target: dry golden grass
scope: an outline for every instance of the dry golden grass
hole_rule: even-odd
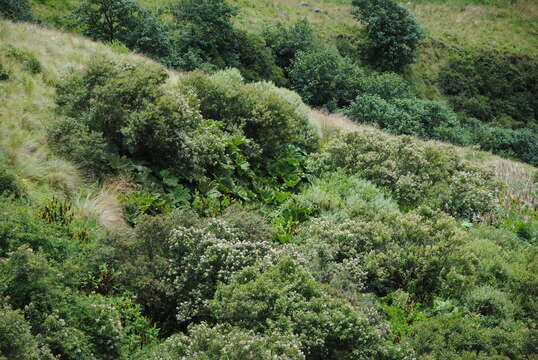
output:
[[[88,195],[83,196],[79,194],[86,192],[88,185],[75,165],[57,157],[49,151],[46,136],[46,125],[55,120],[54,88],[51,83],[61,78],[68,70],[84,67],[95,55],[102,55],[113,59],[150,62],[147,58],[131,53],[120,47],[110,47],[78,36],[40,27],[34,24],[14,23],[0,20],[0,59],[10,73],[10,81],[0,82],[0,153],[8,165],[25,183],[31,196],[37,201],[57,195],[75,198],[75,207],[79,215],[95,217],[102,226],[120,228],[125,226],[121,206],[116,197],[120,188],[110,185],[98,188]],[[43,70],[42,74],[31,74],[15,61],[2,54],[1,48],[8,45],[31,52],[42,64]]]
[[[82,217],[90,218],[94,218],[102,227],[112,229],[123,229],[127,227],[127,224],[124,219],[123,215],[122,206],[118,199],[118,195],[121,189],[117,184],[109,184],[97,190],[84,195],[80,194],[76,196],[73,202],[73,209],[75,214]]]

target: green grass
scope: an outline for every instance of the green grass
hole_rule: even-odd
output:
[[[428,37],[452,47],[465,48],[483,48],[510,51],[517,54],[538,55],[538,2],[534,0],[520,0],[513,3],[506,0],[413,0],[400,2],[409,8],[428,32]],[[237,25],[247,30],[258,32],[266,23],[277,22],[292,23],[305,17],[309,20],[320,37],[325,40],[333,39],[340,34],[355,34],[360,31],[361,26],[351,15],[351,0],[321,0],[307,1],[311,5],[307,7],[300,6],[298,0],[229,0],[231,4],[235,5],[241,10],[236,20]],[[46,22],[58,23],[69,13],[69,9],[81,0],[32,0],[35,15]],[[142,5],[153,9],[169,7],[178,0],[139,0]],[[316,7],[322,9],[320,13],[315,12]]]

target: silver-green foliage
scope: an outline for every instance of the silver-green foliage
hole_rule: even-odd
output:
[[[444,211],[453,216],[472,220],[494,211],[497,186],[492,180],[492,175],[488,172],[472,166],[463,160],[455,153],[439,145],[423,143],[410,137],[394,137],[380,133],[356,132],[333,138],[316,157],[316,164],[320,169],[331,170],[342,168],[390,191],[394,199],[403,207],[413,207],[419,205],[427,205]]]

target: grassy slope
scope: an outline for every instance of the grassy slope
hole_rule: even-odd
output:
[[[518,0],[513,4],[506,0],[412,0],[399,2],[411,9],[422,25],[427,29],[429,38],[453,47],[475,47],[507,50],[517,54],[538,56],[538,2],[534,0]],[[236,20],[241,27],[253,31],[258,31],[264,23],[277,21],[293,22],[304,17],[308,18],[322,38],[329,39],[341,34],[353,34],[361,27],[350,14],[352,0],[317,0],[307,1],[310,6],[300,6],[300,0],[228,0],[240,8],[240,14]],[[67,14],[71,6],[78,4],[81,0],[32,0],[35,14],[41,19],[49,19]],[[139,0],[142,5],[153,8],[166,7],[178,0]],[[323,9],[320,13],[314,12],[316,8]]]
[[[434,99],[443,100],[436,83],[439,68],[445,64],[451,51],[459,48],[470,49],[487,49],[507,51],[520,55],[538,57],[538,0],[519,0],[514,3],[504,0],[412,0],[399,2],[412,10],[429,35],[422,45],[417,62],[405,76],[412,81],[423,96]],[[228,0],[239,7],[240,13],[236,20],[237,25],[247,30],[257,32],[267,23],[279,21],[286,23],[292,23],[305,17],[311,22],[320,38],[329,42],[340,34],[350,35],[357,34],[362,26],[351,17],[351,0],[308,0],[309,6],[300,6],[300,0]],[[79,3],[81,0],[32,0],[36,17],[55,23],[58,18],[69,13],[69,8]],[[178,0],[140,0],[142,5],[153,8],[166,7]],[[318,7],[324,11],[315,12]]]
[[[46,139],[46,126],[55,119],[53,83],[69,70],[83,67],[92,56],[103,55],[113,58],[149,61],[145,58],[73,35],[28,24],[16,24],[0,20],[0,59],[10,73],[10,80],[0,82],[0,153],[12,170],[24,180],[32,198],[38,201],[57,195],[69,194],[75,201],[75,210],[82,215],[95,216],[101,224],[119,226],[123,224],[120,205],[115,196],[118,191],[118,183],[101,186],[90,185],[83,177],[74,164],[58,158],[50,152]],[[20,64],[5,55],[1,48],[9,45],[29,51],[37,57],[43,66],[43,73],[34,75],[24,70]]]

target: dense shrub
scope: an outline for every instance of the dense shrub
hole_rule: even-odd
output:
[[[363,71],[350,60],[341,57],[335,49],[317,47],[311,50],[298,52],[289,70],[289,75],[291,88],[298,92],[302,97],[305,102],[313,106],[325,106],[332,110],[346,105],[357,96],[359,89],[359,83],[360,79],[363,75]]]
[[[173,42],[168,28],[148,10],[141,8],[135,0],[88,0],[83,2],[75,9],[74,14],[83,34],[93,39],[110,42],[114,40],[120,41],[130,49],[141,52],[169,65],[174,61],[174,55]]]
[[[355,121],[362,123],[367,123],[376,125],[380,128],[395,134],[415,135],[424,139],[432,138],[457,142],[461,140],[454,136],[454,130],[460,129],[460,125],[455,113],[445,106],[440,103],[433,101],[414,99],[397,99],[390,102],[376,95],[359,95],[349,106],[345,111],[345,114]]]
[[[474,119],[469,119],[464,123],[465,128],[471,133],[471,142],[480,146],[483,150],[490,151],[496,154],[521,160],[536,166],[538,163],[538,133],[535,127],[516,129],[517,130],[490,126]]]
[[[21,311],[14,310],[6,304],[2,298],[0,308],[0,358],[6,359],[23,360],[51,360],[55,359],[52,355],[47,347],[40,344],[36,338],[32,334],[30,325],[26,321]]]
[[[203,69],[207,70],[222,69],[229,67],[238,68],[247,81],[269,80],[279,84],[284,84],[285,80],[281,69],[276,65],[274,56],[266,45],[263,38],[234,28],[232,19],[238,12],[237,8],[231,5],[225,0],[206,0],[200,1],[184,0],[177,3],[172,9],[176,25],[179,30],[178,50],[180,57],[178,67],[184,70]]]
[[[253,264],[268,253],[271,248],[271,244],[252,237],[241,238],[226,222],[217,220],[208,222],[202,229],[188,228],[178,228],[172,231],[169,241],[169,278],[173,286],[174,296],[177,300],[176,308],[179,324],[186,324],[193,320],[208,319],[207,307],[208,301],[212,299],[218,283],[227,282],[236,271]]]
[[[23,187],[16,176],[7,170],[0,160],[0,196],[10,196],[19,197],[23,196],[25,192]]]
[[[224,134],[216,124],[209,122],[204,122],[197,109],[197,100],[190,94],[172,93],[164,89],[163,85],[167,77],[165,69],[138,64],[116,64],[104,60],[93,62],[86,70],[72,75],[57,87],[57,101],[60,111],[70,118],[60,121],[51,128],[50,135],[58,150],[77,161],[92,167],[96,173],[106,167],[107,157],[116,156],[125,156],[138,162],[148,162],[155,169],[172,169],[173,173],[191,181],[201,179],[226,151],[225,140],[231,136]],[[91,153],[92,146],[96,151]],[[83,158],[89,155],[89,160]]]
[[[28,21],[32,19],[32,13],[30,4],[28,0],[0,0],[0,15],[9,19],[16,20]]]
[[[368,76],[362,78],[358,85],[358,94],[365,95],[375,95],[387,101],[399,99],[410,99],[415,98],[415,92],[410,84],[401,76],[392,72],[385,72],[381,73],[373,73]]]
[[[396,2],[392,0],[354,0],[352,4],[358,8],[354,13],[358,20],[366,23],[366,31],[368,38],[368,58],[380,68],[384,70],[400,71],[406,65],[414,62],[419,41],[424,38],[424,31],[409,10],[401,6]]]
[[[221,122],[229,129],[240,128],[247,138],[251,140],[266,158],[273,156],[290,144],[298,146],[306,150],[311,151],[317,147],[317,136],[308,121],[308,115],[303,104],[297,96],[285,90],[277,88],[269,83],[244,84],[240,74],[233,70],[225,70],[217,73],[210,77],[201,73],[188,74],[181,79],[181,86],[193,90],[200,100],[200,112],[206,118]]]
[[[358,291],[374,293],[379,296],[384,296],[398,289],[402,289],[410,293],[413,299],[427,303],[444,289],[444,277],[451,267],[450,255],[456,251],[461,242],[457,235],[456,224],[450,217],[427,208],[421,208],[404,214],[390,207],[382,206],[376,198],[359,204],[354,203],[355,211],[347,216],[338,215],[329,213],[304,223],[299,228],[297,238],[301,240],[300,251],[308,260],[308,265],[313,271],[318,280],[329,284],[341,296],[355,299]],[[346,201],[351,202],[360,195],[348,195]]]
[[[275,62],[275,58],[268,47],[267,47],[263,38],[257,35],[235,30],[238,44],[239,62],[237,66],[246,81],[258,81],[265,80],[270,81],[280,86],[285,85],[286,81],[283,71]]]
[[[412,332],[414,336],[411,340],[419,359],[429,359],[433,358],[462,360],[466,359],[519,358],[532,357],[536,354],[529,346],[536,338],[535,330],[526,328],[521,324],[511,322],[505,323],[501,326],[490,328],[479,326],[480,320],[477,316],[464,316],[458,312],[447,314],[440,314],[420,322],[415,326]]]
[[[284,333],[294,334],[300,342],[306,359],[367,359],[383,356],[382,340],[363,314],[358,313],[347,303],[330,297],[305,269],[292,260],[284,258],[278,265],[262,271],[255,267],[248,268],[237,274],[228,285],[220,286],[211,305],[212,312],[217,320],[257,332],[261,334]]]
[[[357,175],[391,191],[393,197],[403,206],[415,206],[419,204],[426,204],[445,211],[454,216],[472,219],[491,212],[494,208],[495,188],[489,173],[473,168],[467,164],[454,153],[437,145],[424,144],[409,137],[392,137],[378,132],[374,134],[356,132],[333,138],[316,158],[321,169],[334,170],[340,168]]]
[[[474,289],[467,295],[466,299],[467,305],[470,310],[483,316],[492,318],[498,321],[500,320],[513,318],[515,310],[515,306],[509,296],[504,292],[486,285]]]
[[[281,68],[286,69],[291,65],[298,52],[309,50],[314,47],[315,41],[314,32],[306,18],[298,21],[289,27],[285,27],[282,23],[277,23],[270,26],[266,26],[262,31],[262,35],[266,41],[267,45],[272,51],[276,59],[278,64]]]
[[[65,258],[73,246],[70,238],[73,234],[71,227],[63,226],[54,223],[49,226],[49,222],[40,217],[37,210],[24,202],[12,204],[8,205],[6,200],[6,204],[0,213],[0,256],[4,256],[9,252],[16,250],[20,246],[25,245],[31,248],[35,251],[43,251],[48,254],[49,258],[59,261]]]
[[[184,0],[179,2],[171,9],[180,32],[180,53],[183,57],[184,64],[180,66],[186,70],[192,70],[205,63],[209,63],[219,68],[223,68],[227,66],[237,66],[239,61],[237,38],[232,19],[237,13],[237,8],[228,4],[226,0]]]
[[[296,339],[287,335],[271,334],[266,336],[257,334],[252,331],[222,325],[218,325],[212,328],[206,323],[202,323],[191,328],[188,335],[180,334],[168,338],[163,344],[148,352],[143,352],[136,358],[152,360],[195,359],[201,358],[209,360],[219,360],[223,359],[236,360],[271,360],[275,359],[288,360],[301,360],[305,358]]]
[[[92,262],[104,263],[111,269],[116,269],[120,275],[119,280],[125,288],[133,292],[143,307],[144,313],[161,328],[166,335],[182,330],[194,321],[208,320],[207,302],[212,299],[218,282],[227,282],[231,275],[245,266],[251,265],[261,258],[269,254],[272,249],[272,234],[261,218],[252,213],[247,213],[235,207],[220,218],[201,220],[190,210],[177,211],[155,217],[146,216],[137,224],[134,237],[123,237],[111,241],[111,251],[104,247]]]
[[[483,121],[504,127],[517,128],[537,124],[538,104],[537,96],[538,90],[538,62],[534,59],[489,51],[480,52],[461,52],[452,56],[448,64],[440,70],[439,78],[440,86],[456,110]]]

